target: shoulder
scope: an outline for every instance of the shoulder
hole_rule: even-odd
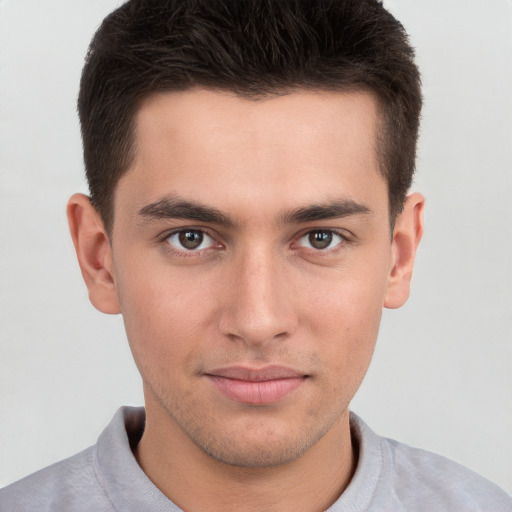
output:
[[[0,490],[0,511],[16,510],[16,512],[35,511],[41,512],[46,511],[65,510],[69,512],[74,512],[80,510],[111,511],[108,500],[103,492],[95,470],[95,447],[91,447],[69,458],[56,463],[26,477]]]
[[[358,431],[363,450],[365,443],[373,448],[365,451],[380,459],[380,472],[374,495],[375,510],[439,511],[490,512],[512,512],[512,498],[496,485],[469,469],[442,456],[389,439],[381,437],[370,430],[360,418],[354,417],[353,426]]]
[[[384,459],[387,463],[384,467],[388,470],[390,480],[394,483],[395,492],[406,501],[418,502],[428,500],[433,503],[439,503],[447,510],[508,512],[512,511],[512,500],[509,495],[493,483],[467,468],[442,456],[420,449],[411,447],[393,440],[385,439],[383,443]],[[411,489],[415,490],[411,497]]]
[[[155,509],[154,504],[160,510],[176,510],[144,474],[134,458],[131,447],[137,443],[143,431],[145,419],[144,408],[122,407],[115,414],[111,421],[100,435],[96,444],[80,453],[37,472],[0,490],[0,512],[48,512],[53,511],[80,512],[93,510],[95,512],[111,512],[115,510],[146,510]]]

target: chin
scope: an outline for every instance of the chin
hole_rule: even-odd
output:
[[[198,445],[203,452],[212,458],[219,462],[230,466],[242,468],[264,468],[280,466],[291,463],[296,460],[308,450],[314,442],[310,440],[299,440],[281,439],[273,443],[265,439],[261,439],[256,442],[251,442],[249,439],[241,442],[229,442],[213,443]]]
[[[224,425],[213,425],[184,429],[188,436],[199,449],[213,459],[229,466],[244,468],[259,468],[274,467],[289,464],[300,458],[318,442],[330,428],[331,424],[325,424],[322,429],[319,424],[315,425],[305,422],[300,429],[296,423],[273,421],[266,417],[266,420],[246,421],[228,426]]]

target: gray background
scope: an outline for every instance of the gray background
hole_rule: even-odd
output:
[[[512,2],[508,0],[388,0],[384,2],[409,30],[423,75],[425,104],[416,189],[427,195],[425,237],[420,248],[410,302],[401,310],[385,312],[374,362],[352,407],[379,433],[447,455],[512,491],[512,235],[511,231],[512,156]],[[142,404],[141,382],[131,358],[120,318],[101,315],[89,305],[68,234],[64,211],[67,198],[75,191],[85,191],[75,100],[83,58],[92,33],[102,19],[119,2],[107,0],[0,0],[0,486],[92,444],[119,404]]]

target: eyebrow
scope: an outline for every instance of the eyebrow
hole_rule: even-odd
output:
[[[148,204],[139,210],[138,215],[147,221],[165,219],[184,219],[232,227],[236,224],[232,218],[216,208],[207,206],[200,203],[172,196],[166,196],[155,202]],[[370,214],[371,210],[368,206],[348,198],[300,207],[282,214],[279,219],[283,224],[295,224],[365,214]]]
[[[146,220],[170,219],[174,218],[185,219],[228,226],[233,226],[235,223],[231,218],[216,208],[210,207],[194,202],[170,196],[166,196],[158,201],[147,205],[139,210],[138,215]]]
[[[289,212],[285,213],[282,218],[284,223],[299,223],[338,218],[364,214],[372,214],[371,209],[363,203],[360,203],[348,198],[332,201],[322,204],[316,204],[305,207],[301,207]]]

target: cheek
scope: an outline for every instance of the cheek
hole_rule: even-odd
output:
[[[348,378],[357,378],[364,375],[372,357],[378,333],[382,310],[382,304],[378,302],[368,303],[363,301],[364,297],[359,296],[360,301],[340,299],[333,308],[326,307],[323,311],[324,321],[315,325],[319,333],[317,338],[322,346],[322,354],[325,364],[331,367],[333,375],[343,379]]]
[[[201,285],[182,278],[174,272],[172,276],[161,267],[157,271],[155,266],[148,265],[143,272],[138,271],[137,266],[133,264],[118,273],[118,291],[127,335],[134,358],[143,376],[150,367],[152,372],[167,373],[170,365],[185,364],[189,361],[196,361],[200,350],[196,340],[201,339],[209,313]]]
[[[378,329],[387,287],[387,265],[386,260],[358,258],[358,261],[352,262],[324,275],[321,280],[316,276],[312,277],[307,287],[310,291],[301,295],[306,302],[305,308],[314,313],[309,317],[318,327],[327,329],[333,333],[344,333],[344,337],[366,331],[374,332]]]
[[[309,306],[309,324],[319,345],[318,349],[324,364],[330,368],[331,385],[337,387],[341,386],[349,388],[355,392],[368,368],[374,349],[378,333],[386,289],[387,279],[385,264],[378,261],[373,264],[355,265],[341,271],[338,276],[332,276],[328,286],[324,287],[323,292],[311,296]]]

